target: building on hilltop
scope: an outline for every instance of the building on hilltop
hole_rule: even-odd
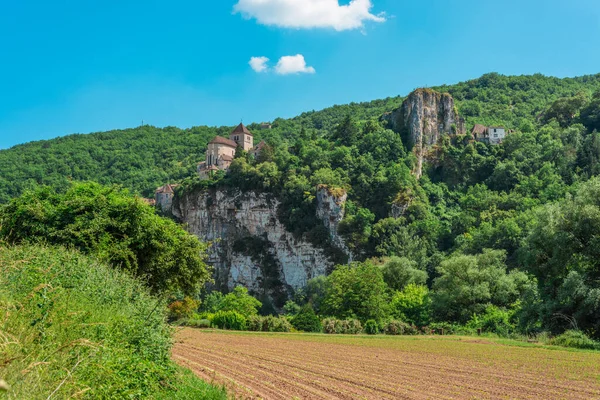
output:
[[[156,189],[155,194],[155,199],[154,201],[156,206],[158,206],[162,210],[170,210],[172,206],[173,200],[175,193],[175,189],[180,185],[172,184],[166,184]]]
[[[489,127],[480,124],[476,124],[471,132],[471,133],[475,140],[493,145],[497,145],[501,143],[507,135],[506,128],[497,126]]]
[[[224,171],[228,170],[235,157],[235,154],[238,147],[242,148],[245,152],[251,152],[254,147],[254,139],[252,133],[241,122],[231,133],[229,139],[217,135],[208,145],[205,161],[198,164],[198,172],[201,179],[209,179],[215,172],[220,170]]]

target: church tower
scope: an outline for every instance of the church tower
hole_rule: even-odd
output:
[[[253,140],[253,136],[251,132],[245,127],[243,123],[240,123],[232,132],[230,135],[230,139],[237,143],[238,146],[242,147],[244,151],[248,152],[254,147]]]

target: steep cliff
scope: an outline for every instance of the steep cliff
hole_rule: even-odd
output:
[[[186,225],[186,229],[201,239],[212,243],[209,253],[209,263],[215,267],[215,279],[217,287],[230,289],[241,284],[266,301],[270,300],[277,309],[282,306],[294,290],[304,287],[308,280],[327,273],[333,266],[328,253],[323,249],[307,241],[294,237],[277,218],[280,202],[271,195],[263,193],[246,192],[230,189],[213,189],[186,193],[175,197],[171,213]],[[329,230],[332,243],[349,255],[347,248],[337,233],[337,226],[344,216],[345,193],[332,194],[325,188],[319,188],[317,195],[317,214]]]
[[[393,130],[400,132],[408,149],[413,151],[417,159],[417,164],[413,172],[418,177],[422,176],[423,162],[427,157],[429,151],[443,135],[458,134],[464,133],[464,121],[458,115],[452,96],[447,93],[442,94],[429,89],[418,89],[410,94],[400,108],[382,117],[389,122]]]

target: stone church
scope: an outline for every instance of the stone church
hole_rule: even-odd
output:
[[[242,122],[231,132],[229,139],[217,135],[208,145],[205,161],[198,164],[198,173],[202,179],[209,179],[215,171],[223,170],[226,171],[233,161],[237,147],[241,147],[244,151],[253,153],[254,147],[254,139],[252,134]],[[257,149],[261,146],[259,145]]]

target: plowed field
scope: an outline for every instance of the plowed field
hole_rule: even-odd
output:
[[[287,334],[236,333],[184,329],[178,333],[173,358],[180,364],[191,369],[199,376],[207,381],[225,385],[236,398],[247,399],[548,399],[600,399],[600,353],[570,351],[537,347],[515,346],[493,341],[453,337],[394,337],[338,336]]]

